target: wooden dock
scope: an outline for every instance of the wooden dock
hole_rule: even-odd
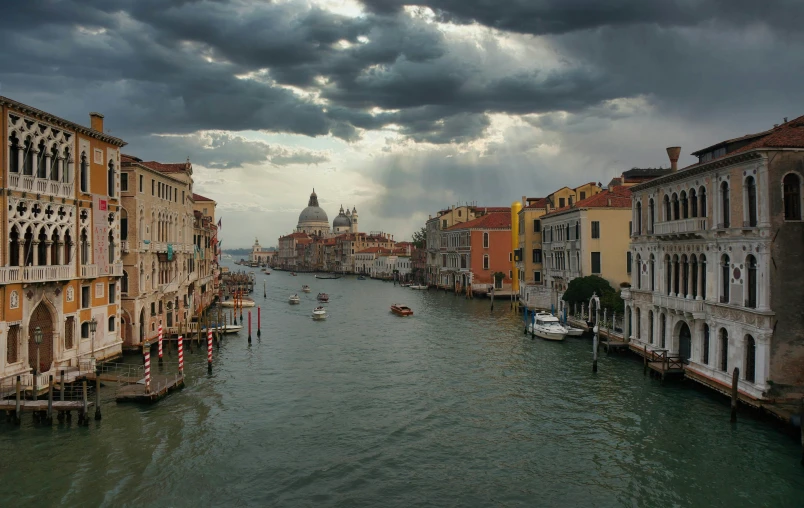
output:
[[[20,412],[45,412],[48,408],[49,400],[20,400]],[[81,411],[85,404],[81,401],[58,401],[54,400],[52,403],[52,411]],[[0,400],[0,411],[16,412],[16,401],[12,400]],[[94,406],[94,402],[87,401],[87,408]]]
[[[134,383],[123,386],[119,388],[116,394],[116,402],[153,403],[163,398],[170,393],[184,387],[184,375],[177,375],[171,376],[155,375],[151,377],[150,391],[146,391],[145,380],[141,379]]]

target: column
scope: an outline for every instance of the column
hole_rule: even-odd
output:
[[[31,244],[31,266],[39,266],[38,263],[38,249],[39,241],[32,241]]]
[[[46,250],[46,261],[45,265],[50,265],[51,263],[51,253],[53,241],[47,240],[46,242],[45,240]]]
[[[768,387],[766,383],[769,376],[769,346],[772,332],[765,332],[757,334],[755,338],[756,351],[755,360],[755,383],[760,390],[763,390]]]
[[[763,251],[756,254],[757,260],[757,309],[761,311],[770,311],[769,303],[770,281],[768,275],[768,269],[770,264],[769,259],[769,253],[763,249]]]
[[[686,299],[692,299],[692,265],[688,257],[685,265],[686,269],[687,290]]]
[[[705,264],[701,262],[699,257],[696,269],[697,270],[696,293],[697,293],[696,300],[702,300],[702,276],[704,269]]]
[[[18,258],[19,260],[19,266],[25,266],[25,262],[24,249],[25,243],[24,232],[19,234],[21,235],[20,236],[18,244],[19,254]]]

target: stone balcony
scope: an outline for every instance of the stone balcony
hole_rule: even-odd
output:
[[[121,242],[121,251],[125,253],[130,252],[130,243],[128,240],[124,240],[122,241]]]
[[[654,293],[653,296],[653,304],[660,307],[663,307],[669,310],[676,311],[677,313],[690,314],[697,318],[703,317],[704,311],[704,301]]]
[[[624,301],[628,301],[632,299],[631,289],[629,288],[621,288],[621,297]]]
[[[37,177],[32,175],[24,175],[17,173],[10,173],[8,178],[9,184],[9,189],[63,198],[74,198],[74,183],[65,183]]]
[[[80,276],[82,278],[97,278],[99,273],[98,265],[81,265]]]
[[[699,217],[655,223],[653,233],[654,235],[663,239],[671,239],[692,238],[700,235],[709,228],[709,217]]]
[[[24,267],[22,274],[22,282],[43,282],[69,280],[75,277],[75,268],[70,265],[60,265],[56,266],[32,266]]]
[[[118,276],[122,277],[123,275],[123,263],[121,262],[122,263],[117,263],[110,265],[110,275],[114,276]]]

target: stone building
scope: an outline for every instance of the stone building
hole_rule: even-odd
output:
[[[734,368],[739,368],[739,392],[748,399],[760,399],[800,390],[804,382],[804,311],[801,295],[801,275],[804,271],[804,224],[802,220],[804,169],[804,116],[763,132],[727,140],[693,153],[699,162],[681,170],[676,170],[679,148],[668,149],[673,171],[668,175],[632,187],[634,232],[631,247],[634,266],[630,291],[623,294],[626,305],[626,334],[635,348],[664,349],[683,358],[686,376],[723,392],[730,386]]]
[[[513,276],[511,265],[513,255],[511,241],[511,208],[495,207],[495,211],[486,213],[472,220],[456,224],[441,233],[440,262],[440,273],[437,282],[440,287],[464,292],[468,286],[483,292],[494,285],[496,289],[509,289]],[[506,275],[498,281],[493,277],[497,271]]]
[[[188,162],[169,164],[143,160],[129,155],[122,155],[122,209],[121,230],[124,270],[122,282],[123,321],[121,334],[126,347],[136,348],[156,337],[159,324],[170,326],[188,320],[188,310],[192,309],[193,289],[198,274],[195,269],[194,246],[193,242],[195,221],[192,196],[192,165]]]
[[[4,143],[0,144],[0,160],[3,182],[1,226],[4,240],[0,252],[0,380],[22,374],[24,386],[33,384],[32,372],[53,373],[60,368],[76,367],[80,362],[91,364],[93,359],[108,359],[121,354],[119,280],[122,275],[120,223],[120,149],[126,142],[104,133],[104,115],[90,112],[90,127],[83,126],[5,97],[0,97],[0,114]],[[91,331],[91,320],[96,323],[96,331]],[[39,365],[35,360],[39,350]]]
[[[195,280],[191,282],[190,290],[193,295],[191,302],[195,314],[199,314],[204,309],[211,305],[214,299],[218,295],[219,283],[219,254],[217,233],[218,229],[215,221],[216,201],[193,192],[194,237],[195,249],[193,267],[195,275]]]
[[[249,256],[249,260],[251,263],[266,264],[271,264],[275,255],[276,255],[276,251],[272,249],[264,249],[259,243],[258,239],[255,237],[255,242],[252,248],[251,252]]]

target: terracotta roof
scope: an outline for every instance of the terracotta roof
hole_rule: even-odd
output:
[[[578,186],[573,189],[574,190],[575,190],[581,187],[588,185],[595,185],[596,187],[597,183],[595,181],[592,181],[585,183]]]
[[[308,238],[307,234],[303,232],[296,232],[288,235],[283,236],[278,239],[282,240],[284,239],[299,238]]]
[[[458,224],[446,229],[446,231],[450,231],[466,229],[510,229],[511,225],[511,219],[510,208],[508,208],[506,213],[501,213],[497,212],[493,213],[489,213],[473,220]]]
[[[193,193],[193,201],[204,201],[213,202],[215,201],[211,199],[195,193]]]
[[[529,204],[524,208],[546,208],[547,202],[548,202],[547,198],[529,198]]]
[[[485,213],[490,213],[505,212],[510,213],[511,209],[510,207],[486,207],[476,206],[478,207],[474,207],[476,212],[478,211],[482,211]]]
[[[356,253],[386,253],[390,252],[389,250],[381,247],[371,247],[359,251]]]
[[[121,154],[121,162],[122,164],[131,163],[137,163],[142,162],[142,160],[136,157],[129,155],[125,154]]]
[[[184,172],[190,169],[191,166],[189,162],[177,163],[162,163],[155,161],[138,161],[137,162],[150,169],[164,173],[173,173]]]
[[[547,217],[573,210],[593,208],[631,208],[631,192],[629,188],[620,186],[616,186],[601,192],[583,200],[577,202],[572,205],[561,208],[544,215],[543,217]]]

